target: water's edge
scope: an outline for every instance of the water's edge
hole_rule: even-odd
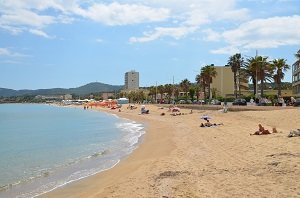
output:
[[[56,172],[46,172],[46,174],[28,181],[22,182],[17,182],[16,185],[10,184],[5,188],[0,191],[0,197],[17,197],[19,198],[36,197],[46,194],[59,188],[63,188],[72,183],[92,176],[111,169],[113,168],[130,155],[131,155],[134,150],[137,149],[144,139],[145,131],[145,123],[139,123],[133,120],[121,117],[112,112],[103,111],[99,109],[88,110],[90,111],[105,114],[108,116],[114,116],[121,122],[115,122],[115,126],[121,131],[122,139],[117,139],[116,141],[121,143],[121,146],[110,148],[113,150],[108,155],[105,150],[100,153],[92,154],[86,158],[91,158],[84,162],[80,162],[74,167],[70,166],[65,169],[52,169]],[[62,106],[52,105],[59,108],[81,108],[78,106]]]

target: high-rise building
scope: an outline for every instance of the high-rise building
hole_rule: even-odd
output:
[[[300,95],[300,64],[298,65],[293,65],[292,73],[293,77],[292,81],[293,93],[296,97],[299,97]]]
[[[125,75],[125,84],[124,88],[127,90],[134,90],[139,89],[139,72],[137,72],[133,70],[132,71],[126,72]]]

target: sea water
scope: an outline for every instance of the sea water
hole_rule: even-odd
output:
[[[69,183],[113,167],[124,157],[131,153],[137,146],[141,136],[145,133],[143,125],[129,120],[118,118],[117,116],[92,110],[83,110],[82,108],[62,107],[40,104],[0,104],[0,197],[34,197]]]

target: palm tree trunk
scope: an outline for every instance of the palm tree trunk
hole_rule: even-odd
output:
[[[235,71],[234,73],[234,93],[236,100],[237,98],[237,78],[236,80],[237,76]]]
[[[208,99],[210,99],[210,82],[208,85]]]
[[[279,78],[278,85],[278,96],[281,96],[281,80]]]
[[[256,95],[256,80],[257,79],[253,78],[253,85],[254,91],[253,89],[254,93],[253,91],[255,97]]]
[[[204,100],[206,100],[206,86],[204,84],[203,88]]]
[[[189,91],[185,90],[186,98],[186,103],[188,99],[188,92]]]
[[[241,79],[240,72],[239,70],[238,79],[238,87],[239,93],[239,97],[241,97]]]
[[[263,97],[264,89],[264,78],[262,78],[261,83],[261,97]]]

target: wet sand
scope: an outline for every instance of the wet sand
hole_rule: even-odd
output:
[[[244,111],[223,113],[215,110],[195,110],[190,115],[188,108],[180,111],[185,115],[171,116],[167,108],[162,109],[153,105],[145,105],[150,111],[149,115],[139,115],[140,108],[134,110],[130,110],[123,106],[122,111],[98,108],[99,110],[116,114],[122,117],[146,124],[146,134],[141,145],[129,156],[112,169],[67,185],[49,193],[42,195],[42,197],[300,197],[300,137],[287,138],[288,133],[292,130],[300,127],[300,108],[291,109],[277,108],[281,110],[257,111]],[[280,133],[260,136],[249,136],[258,129],[259,122],[270,131],[275,126]],[[200,128],[200,123],[205,121],[199,118],[205,114],[212,117],[211,122],[225,124],[212,128]],[[166,113],[162,117],[160,113]]]

